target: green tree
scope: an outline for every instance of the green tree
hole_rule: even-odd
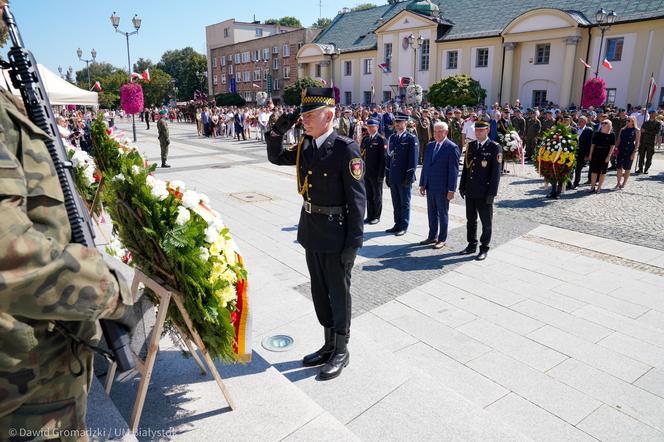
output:
[[[359,5],[358,5],[355,7],[351,8],[351,11],[359,11],[363,10],[370,9],[377,7],[377,5],[370,3],[364,3]]]
[[[286,105],[299,105],[301,102],[301,94],[302,90],[308,87],[323,87],[324,85],[319,81],[309,77],[307,77],[298,80],[291,85],[284,88],[283,96],[283,100]]]
[[[448,106],[446,105],[459,106],[466,105],[471,106],[483,103],[486,97],[486,90],[482,88],[479,82],[464,74],[459,74],[442,79],[430,87],[427,96],[427,101],[436,106]]]
[[[133,64],[133,71],[139,73],[141,73],[147,69],[151,70],[155,68],[155,66],[151,60],[150,59],[146,59],[141,57]]]
[[[90,83],[92,86],[95,82],[107,77],[117,71],[117,68],[109,63],[102,62],[100,63],[89,63],[90,77]],[[86,66],[75,72],[75,83],[79,88],[88,89],[88,79]]]
[[[286,16],[279,19],[271,19],[265,20],[264,24],[278,24],[282,26],[285,26],[297,28],[301,28],[303,27],[299,19],[295,17],[291,16]]]
[[[102,87],[102,91],[99,95],[99,103],[102,108],[120,108],[120,89],[122,85],[128,82],[128,75],[126,71],[121,70],[117,70],[108,76],[92,81],[99,81]]]
[[[164,104],[169,97],[173,95],[173,88],[172,77],[168,74],[160,69],[151,67],[150,72],[151,81],[143,83],[144,100],[145,106],[160,106]]]
[[[246,104],[246,100],[236,93],[222,93],[224,94],[219,94],[215,96],[216,105],[221,106],[236,106],[241,107]]]
[[[332,20],[328,18],[324,18],[322,17],[312,24],[312,28],[317,28],[324,29],[328,27],[331,24]]]
[[[181,100],[192,100],[195,90],[207,91],[207,81],[205,74],[207,71],[207,60],[205,56],[197,52],[192,47],[187,47],[182,49],[165,51],[156,67],[162,70],[173,78],[178,89],[176,99]]]

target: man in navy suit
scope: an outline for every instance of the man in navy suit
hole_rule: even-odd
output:
[[[427,239],[421,241],[419,245],[428,245],[433,244],[433,249],[439,249],[443,247],[447,238],[448,226],[448,215],[449,203],[454,197],[456,189],[460,156],[460,151],[458,145],[447,138],[448,132],[448,125],[444,122],[436,122],[434,126],[434,141],[430,142],[426,148],[420,182],[420,194],[427,197],[427,202],[429,229]]]
[[[419,143],[416,137],[405,129],[410,116],[399,111],[395,116],[396,133],[391,136],[388,143],[387,183],[390,188],[394,212],[394,226],[385,232],[393,233],[397,236],[403,236],[409,227],[411,192],[411,187],[416,178],[415,173],[417,167],[419,151]]]
[[[578,139],[578,143],[576,157],[575,177],[571,188],[574,189],[580,184],[582,170],[588,162],[587,156],[589,156],[593,132],[592,126],[588,125],[587,117],[581,116],[578,121],[578,127],[577,131]]]

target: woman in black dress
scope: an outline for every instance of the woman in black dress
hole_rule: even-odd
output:
[[[623,189],[630,175],[632,165],[639,147],[640,137],[640,132],[638,126],[637,120],[635,116],[630,116],[626,125],[620,132],[618,136],[618,152],[616,164],[617,170],[617,180],[616,189]]]
[[[600,130],[593,134],[591,147],[589,155],[591,176],[590,193],[599,193],[604,182],[607,170],[616,141],[616,137],[612,130],[612,122],[606,119],[601,122]]]

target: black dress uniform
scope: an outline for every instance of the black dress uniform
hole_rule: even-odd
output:
[[[385,175],[386,153],[387,141],[379,132],[374,135],[368,135],[363,138],[361,148],[361,155],[365,163],[365,181],[367,200],[367,217],[365,221],[370,224],[378,224],[382,213],[383,182]],[[369,119],[366,126],[379,126],[379,122],[373,119]]]
[[[487,138],[484,142],[476,141],[470,142],[466,151],[459,188],[460,194],[466,201],[467,235],[468,246],[461,254],[471,254],[477,251],[477,219],[478,213],[482,226],[482,233],[480,239],[480,253],[476,259],[481,260],[486,258],[491,238],[492,230],[493,200],[497,194],[501,174],[502,154],[501,146]],[[488,128],[488,122],[476,122],[476,128],[483,126]]]
[[[349,356],[346,346],[349,333],[351,313],[351,299],[350,292],[351,272],[356,254],[363,241],[363,220],[366,203],[364,179],[364,163],[360,155],[360,149],[355,140],[339,135],[334,131],[317,147],[314,139],[308,135],[303,137],[296,149],[288,150],[282,146],[282,134],[266,133],[269,162],[279,165],[296,165],[298,193],[304,198],[300,216],[297,239],[306,251],[306,259],[311,279],[312,296],[317,318],[325,330],[325,345],[318,351],[304,358],[303,363],[308,366],[326,364],[320,372],[320,379],[330,379],[339,375],[348,362]],[[302,113],[334,105],[334,91],[330,88],[307,88],[303,96]]]

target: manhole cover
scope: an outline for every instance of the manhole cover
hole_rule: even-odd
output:
[[[277,352],[281,352],[289,350],[293,347],[294,341],[292,337],[285,335],[273,335],[275,336],[270,336],[263,339],[261,345],[266,349],[270,351]]]
[[[253,192],[247,192],[243,193],[236,193],[229,195],[244,202],[262,202],[271,200],[271,198],[265,195]]]

